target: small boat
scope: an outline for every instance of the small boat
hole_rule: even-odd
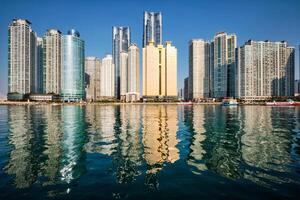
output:
[[[285,102],[275,102],[277,101],[270,102],[266,102],[266,105],[269,106],[300,106],[300,102],[296,102],[290,99]]]
[[[193,102],[189,101],[187,102],[180,102],[177,104],[186,105],[193,105]]]
[[[225,98],[227,99],[223,99],[222,102],[222,106],[237,106],[238,104],[237,100],[232,98]]]

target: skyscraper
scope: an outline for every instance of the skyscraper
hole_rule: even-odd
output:
[[[245,100],[265,100],[271,97],[285,96],[287,97],[294,96],[294,65],[295,51],[293,47],[289,47],[286,42],[254,41],[250,40],[238,49],[238,81],[237,85],[238,91],[238,97]]]
[[[161,45],[162,43],[162,13],[160,12],[146,12],[148,11],[144,12],[143,34],[143,47],[146,47],[150,41],[153,41],[155,46],[157,45]]]
[[[36,34],[32,30],[30,26],[31,23],[27,20],[19,19],[14,19],[9,26],[8,31],[8,93],[19,93],[21,95],[27,94],[31,92],[36,92],[36,45]],[[9,95],[8,95],[8,99],[11,99]]]
[[[177,49],[173,46],[172,45],[171,41],[167,41],[165,47],[165,93],[165,97],[174,97],[176,100],[177,98]],[[159,59],[164,59],[163,57]]]
[[[128,48],[131,42],[130,28],[128,27],[118,27],[114,26],[113,29],[112,38],[113,36],[112,42],[113,46],[112,48],[113,62],[115,67],[114,72],[115,70],[115,76],[114,81],[115,79],[114,86],[114,96],[119,99],[120,97],[120,53],[123,51],[127,52],[128,50]]]
[[[189,99],[197,101],[202,99],[207,98],[210,96],[211,66],[210,54],[211,52],[210,48],[211,48],[210,42],[205,42],[204,40],[200,39],[194,39],[189,42],[189,89],[190,87],[189,95]]]
[[[157,97],[161,97],[166,99],[173,98],[177,98],[177,49],[171,45],[171,42],[167,42],[165,49],[162,45],[154,46],[154,42],[149,42],[149,45],[143,48],[143,97],[147,99],[156,99]]]
[[[84,63],[85,59],[84,54],[84,41],[80,37],[79,32],[71,28],[67,35],[62,35],[62,69],[61,96],[63,101],[79,101],[84,99],[85,90],[84,89]]]
[[[51,93],[60,94],[61,90],[61,64],[62,66],[61,57],[61,33],[59,30],[51,29],[50,29],[44,34],[43,39],[44,62],[43,66],[44,70],[43,75],[43,89],[44,93]]]
[[[189,77],[186,77],[184,80],[184,99],[186,102],[189,98]]]
[[[101,61],[99,58],[95,57],[86,57],[85,60],[85,81],[86,95],[86,99],[90,101],[94,101],[99,99],[101,94],[100,93],[100,83],[101,65]]]
[[[125,100],[130,101],[134,101],[139,100],[140,94],[140,62],[139,49],[136,44],[131,44],[128,51],[128,90],[129,100],[128,98]]]
[[[139,90],[139,50],[136,44],[131,44],[127,52],[124,51],[120,53],[120,82],[121,100],[124,101],[128,102],[135,101],[139,100],[139,95],[140,97]]]
[[[106,55],[102,60],[101,70],[100,83],[100,93],[101,99],[109,99],[114,98],[114,89],[115,89],[114,85],[115,81],[114,82],[115,75],[115,71],[114,73],[115,68],[113,62],[112,56],[110,55]]]
[[[120,94],[121,100],[125,100],[126,98],[126,94],[128,90],[128,57],[128,53],[123,51],[123,52],[120,53]]]
[[[36,92],[39,93],[43,93],[43,39],[39,37],[37,39],[37,51],[36,55],[37,57],[36,62],[37,60],[36,69],[36,88],[37,88]]]
[[[229,97],[235,97],[236,75],[235,52],[237,46],[237,42],[236,35],[234,34],[229,35],[225,32],[221,32],[216,34],[214,38],[214,67],[213,69],[214,73],[213,77],[214,77],[213,85],[214,89],[213,92],[213,96],[218,98]]]
[[[300,80],[295,80],[294,85],[294,89],[295,87],[294,92],[294,96],[300,96]]]

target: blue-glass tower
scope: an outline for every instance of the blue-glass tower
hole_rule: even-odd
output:
[[[84,50],[84,41],[80,37],[80,33],[73,29],[69,31],[67,35],[62,36],[62,74],[61,72],[62,78],[62,83],[61,96],[63,101],[79,101],[83,99],[85,95],[84,84],[84,63],[85,59]]]

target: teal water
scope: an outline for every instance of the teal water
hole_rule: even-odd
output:
[[[0,106],[0,199],[194,199],[299,199],[300,193],[300,107],[274,107],[254,106],[224,107],[213,105],[178,106],[174,105],[131,105],[111,106],[97,105],[77,106],[73,105],[59,106],[45,105],[41,106]]]

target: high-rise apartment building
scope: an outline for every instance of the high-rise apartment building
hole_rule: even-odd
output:
[[[161,45],[162,43],[162,13],[160,12],[146,12],[148,11],[144,12],[143,32],[143,47],[145,47],[147,46],[149,42],[153,41],[154,42],[154,46]]]
[[[139,49],[137,45],[136,44],[132,44],[129,46],[128,53],[128,76],[127,89],[128,87],[126,101],[135,101],[139,100],[140,96],[140,58]]]
[[[139,100],[139,95],[140,97],[139,90],[139,50],[136,44],[133,44],[129,46],[128,52],[121,52],[120,57],[120,80],[121,100],[123,101],[130,102]]]
[[[37,37],[37,41],[36,56],[37,56],[36,61],[36,92],[41,94],[42,92],[43,94],[43,39],[39,37]]]
[[[289,47],[286,42],[282,41],[283,42],[257,41],[250,40],[238,49],[238,81],[237,85],[238,91],[238,97],[245,100],[264,100],[272,97],[287,96],[285,97],[294,96],[294,65],[295,51],[293,47]]]
[[[205,42],[204,40],[200,39],[194,39],[189,42],[189,99],[192,100],[196,101],[204,99],[210,97],[211,89],[211,73],[212,69],[211,58],[211,46],[212,48],[211,42]]]
[[[120,53],[124,51],[127,52],[128,50],[128,48],[131,43],[131,39],[130,28],[128,27],[118,27],[114,26],[113,28],[112,39],[112,43],[113,45],[112,50],[113,62],[115,67],[114,72],[115,70],[115,76],[114,81],[115,79],[114,86],[114,96],[119,99],[120,97]]]
[[[100,78],[100,93],[101,99],[110,99],[114,98],[114,89],[115,89],[114,85],[115,81],[114,82],[115,74],[115,68],[113,63],[113,59],[111,55],[106,55],[102,60]]]
[[[126,52],[121,52],[120,55],[120,94],[121,100],[125,100],[126,98],[126,94],[128,90],[128,57],[128,53]]]
[[[49,93],[60,94],[61,90],[61,72],[62,68],[61,67],[62,63],[61,56],[62,58],[61,51],[61,32],[58,30],[52,29],[48,29],[46,33],[44,34],[43,39],[43,56],[44,54],[43,63],[43,89],[44,93]]]
[[[189,100],[189,77],[186,77],[184,80],[184,99],[185,101]]]
[[[62,72],[61,77],[62,75],[61,84],[61,97],[63,101],[79,101],[84,99],[85,93],[84,82],[85,84],[84,77],[84,64],[85,60],[84,51],[84,41],[80,37],[79,32],[71,28],[67,35],[62,35]]]
[[[236,58],[235,54],[237,45],[237,38],[235,34],[228,35],[228,34],[224,32],[220,32],[215,35],[214,40],[214,65],[213,72],[214,70],[213,77],[213,96],[218,98],[229,97],[236,97]]]
[[[300,80],[295,80],[294,85],[294,89],[295,87],[294,92],[294,96],[300,96]]]
[[[19,19],[14,19],[9,26],[8,31],[8,94],[8,99],[11,99],[9,93],[17,93],[21,95],[27,94],[33,92],[37,92],[36,82],[36,67],[37,69],[36,60],[36,34],[32,30],[30,26],[31,23],[27,20]]]
[[[85,60],[85,86],[86,96],[86,100],[90,101],[94,101],[100,99],[100,85],[101,65],[101,61],[99,58],[95,57],[86,57]]]
[[[167,99],[172,98],[177,98],[177,49],[171,45],[171,42],[167,42],[165,47],[162,45],[154,46],[154,42],[148,42],[150,44],[143,48],[143,98],[150,99],[163,98]]]

